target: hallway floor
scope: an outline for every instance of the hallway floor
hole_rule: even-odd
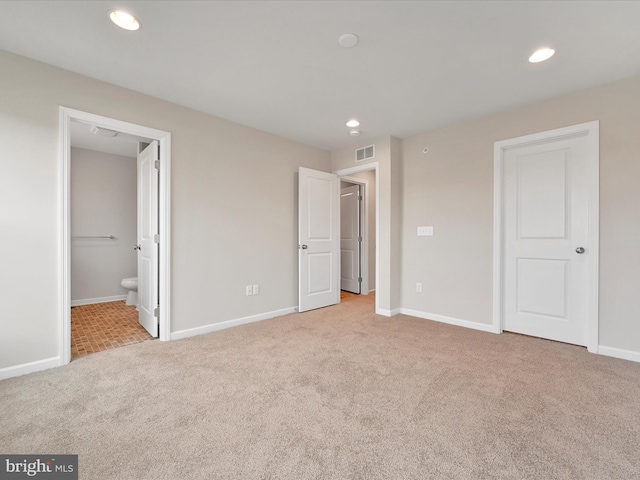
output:
[[[135,306],[127,306],[123,301],[96,304],[71,307],[71,356],[72,360],[84,355],[142,342],[153,339],[148,333],[138,322],[138,313]]]

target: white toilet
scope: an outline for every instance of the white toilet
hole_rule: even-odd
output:
[[[132,305],[137,307],[138,301],[138,277],[131,277],[129,278],[124,278],[121,282],[121,286],[128,290],[129,290],[125,304],[128,305]]]

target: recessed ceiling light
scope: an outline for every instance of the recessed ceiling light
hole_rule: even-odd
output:
[[[360,131],[356,130],[351,130],[349,133],[350,136],[352,137],[356,137],[360,135]]]
[[[550,48],[541,48],[533,53],[529,58],[529,62],[536,63],[544,61],[548,59],[555,54],[555,50]]]
[[[344,48],[346,48],[346,49],[355,47],[358,44],[359,40],[358,36],[354,34],[350,33],[346,33],[346,34],[341,35],[338,40],[339,45]]]
[[[130,14],[120,10],[114,10],[109,13],[110,18],[115,24],[124,29],[129,30],[138,30],[140,27],[140,23],[135,17]]]
[[[354,119],[350,120],[346,123],[346,126],[351,127],[358,127],[360,124],[360,122]]]

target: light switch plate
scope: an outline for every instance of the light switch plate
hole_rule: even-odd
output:
[[[433,226],[421,226],[417,227],[417,235],[420,236],[433,236]]]

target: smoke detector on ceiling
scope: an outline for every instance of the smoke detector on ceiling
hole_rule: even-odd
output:
[[[352,48],[358,45],[359,41],[358,36],[352,33],[347,33],[339,36],[338,42],[340,46],[346,49]]]

